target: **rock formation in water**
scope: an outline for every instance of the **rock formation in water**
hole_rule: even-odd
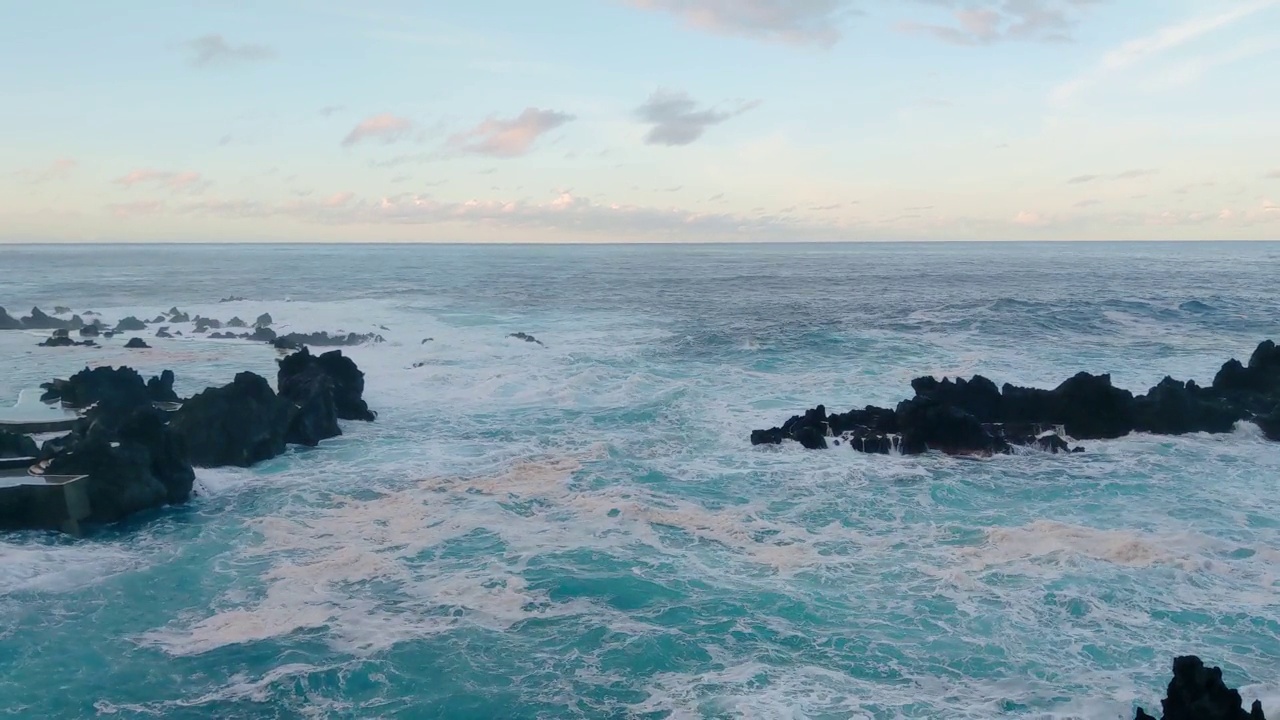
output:
[[[233,296],[235,295],[219,299],[219,303],[224,303],[244,301],[246,298],[239,296]]]
[[[193,465],[206,467],[233,466],[245,467],[281,454],[285,448],[285,437],[290,411],[288,403],[278,396],[265,378],[250,372],[241,372],[226,386],[207,389],[187,399],[173,416],[169,426],[184,443]]]
[[[1222,678],[1222,671],[1219,667],[1206,668],[1200,658],[1193,656],[1183,656],[1175,659],[1173,665],[1173,677],[1167,688],[1166,697],[1161,702],[1164,720],[1265,720],[1261,703],[1255,699],[1249,712],[1244,711],[1242,698],[1238,691],[1227,687]],[[1156,720],[1139,706],[1134,720]]]
[[[133,316],[128,316],[118,322],[114,330],[116,333],[125,332],[133,332],[145,330],[147,327],[146,323]]]
[[[331,382],[335,407],[339,419],[373,421],[377,417],[363,398],[364,376],[354,361],[343,355],[340,349],[313,356],[306,347],[299,351],[278,361],[277,383],[283,394],[297,398],[293,388],[310,382],[309,378],[315,374],[323,375]]]
[[[23,329],[45,329],[49,330],[62,329],[70,329],[70,322],[51,317],[43,312],[37,307],[33,307],[30,315],[22,318],[21,321]]]
[[[0,306],[0,330],[18,330],[23,329],[23,325],[20,319],[10,316],[4,308]]]
[[[544,343],[543,343],[535,337],[523,332],[516,332],[508,335],[508,337],[521,340],[530,343],[534,343],[539,345],[545,347]]]
[[[374,342],[382,342],[386,340],[380,335],[371,333],[367,334],[349,333],[345,335],[339,334],[330,335],[324,331],[312,333],[290,333],[276,337],[271,343],[278,349],[287,350],[298,350],[306,346],[351,346]]]
[[[254,323],[255,327],[265,328],[271,326],[273,323],[273,317],[268,313],[264,313],[257,317]]]
[[[124,347],[128,349],[149,349],[151,346],[146,343],[142,338],[134,337],[127,341]]]
[[[1209,388],[1167,377],[1141,397],[1112,385],[1110,376],[1079,373],[1051,390],[1006,385],[999,387],[983,376],[953,380],[924,377],[911,381],[915,395],[892,409],[872,407],[829,416],[823,405],[791,418],[780,427],[752,431],[751,444],[777,444],[789,439],[813,450],[842,442],[861,452],[917,454],[932,450],[954,455],[988,455],[1008,453],[1014,446],[1031,446],[1055,452],[1069,449],[1059,433],[1078,440],[1118,438],[1133,432],[1173,435],[1195,432],[1228,433],[1240,420],[1254,420],[1269,438],[1280,440],[1280,351],[1270,339],[1258,345],[1247,366],[1234,359],[1224,364]]]

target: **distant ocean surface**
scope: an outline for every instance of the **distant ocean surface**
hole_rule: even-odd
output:
[[[1157,711],[1174,654],[1198,653],[1269,710],[1280,706],[1280,448],[1247,424],[1228,436],[1133,437],[1087,444],[1082,456],[1027,452],[988,460],[867,456],[844,449],[752,448],[748,434],[822,402],[834,409],[898,402],[915,376],[984,374],[999,382],[1052,387],[1076,371],[1111,372],[1116,384],[1142,393],[1166,374],[1207,382],[1228,357],[1246,359],[1262,338],[1280,339],[1280,244],[1079,244],[698,245],[694,246],[0,246],[0,303],[16,316],[35,305],[150,318],[171,306],[224,320],[270,312],[280,330],[380,332],[387,342],[348,350],[367,375],[366,400],[381,414],[375,424],[344,423],[345,436],[242,470],[200,470],[193,502],[75,539],[35,532],[0,537],[0,717],[41,718],[1131,718],[1136,703]],[[35,348],[40,334],[0,332],[0,403],[13,403],[19,391],[92,364],[130,364],[148,375],[172,367],[185,396],[249,368],[274,379],[276,350],[239,341],[175,338],[147,351]],[[546,348],[506,337],[518,330],[537,336]]]

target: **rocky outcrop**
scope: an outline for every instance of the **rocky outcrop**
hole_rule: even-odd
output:
[[[322,440],[341,435],[335,401],[334,382],[317,363],[309,363],[300,371],[280,378],[278,382],[280,394],[295,406],[285,436],[286,442],[314,447]]]
[[[240,372],[230,385],[207,389],[189,398],[173,415],[170,425],[173,431],[184,443],[193,465],[205,467],[234,466],[245,467],[281,454],[285,448],[285,436],[290,416],[290,405],[273,391],[266,379],[251,372]]]
[[[196,316],[195,323],[194,332],[201,333],[205,332],[210,329],[221,329],[222,325],[221,321],[215,319]]]
[[[1167,688],[1166,696],[1161,702],[1164,720],[1266,720],[1259,700],[1254,700],[1248,713],[1244,710],[1242,697],[1238,691],[1227,687],[1222,678],[1222,670],[1217,667],[1206,667],[1200,658],[1193,656],[1181,656],[1173,661],[1173,677]],[[1156,720],[1140,706],[1136,711],[1135,720]]]
[[[169,326],[161,326],[157,331],[155,337],[163,339],[173,338],[174,337],[170,332]]]
[[[154,402],[171,403],[181,402],[181,398],[177,395],[173,388],[175,376],[172,370],[165,369],[159,376],[152,376],[146,383],[146,389],[149,399]]]
[[[380,335],[371,333],[365,334],[349,333],[345,335],[337,334],[331,336],[326,332],[322,331],[314,333],[290,333],[276,337],[271,343],[278,349],[287,350],[297,350],[307,346],[351,346],[374,342],[383,342],[384,338]]]
[[[277,339],[277,335],[273,330],[268,327],[262,326],[257,326],[253,332],[245,337],[251,341],[264,342],[272,342]]]
[[[282,393],[292,396],[294,387],[310,382],[310,377],[318,372],[328,378],[332,384],[334,403],[338,418],[349,420],[373,421],[376,417],[363,398],[364,374],[353,361],[338,350],[330,351],[317,356],[310,353],[308,348],[303,349],[278,361],[277,383]]]
[[[51,317],[43,312],[37,307],[33,307],[30,315],[22,318],[21,321],[23,329],[45,329],[49,330],[62,329],[70,329],[70,322]]]
[[[40,385],[45,391],[40,400],[46,402],[61,401],[64,406],[72,408],[86,408],[96,403],[107,401],[117,407],[145,404],[154,400],[165,401],[174,401],[176,397],[171,398],[173,379],[173,372],[167,370],[158,378],[152,378],[152,383],[144,382],[142,376],[127,366],[117,368],[105,367],[86,368],[67,379],[57,379]],[[159,388],[153,391],[149,387]]]
[[[61,347],[84,346],[96,346],[96,342],[91,339],[80,341],[76,341],[64,334],[62,335],[55,335],[37,344],[39,347]]]
[[[1210,388],[1201,387],[1193,381],[1183,382],[1167,377],[1140,397],[1113,385],[1110,376],[1079,373],[1052,389],[1027,388],[1006,384],[1000,388],[982,375],[967,379],[918,378],[911,383],[915,395],[892,410],[872,407],[828,416],[823,405],[791,419],[781,427],[752,432],[752,444],[777,444],[789,438],[812,450],[824,448],[837,438],[857,450],[876,453],[893,452],[915,454],[933,450],[955,455],[990,455],[1010,452],[1015,446],[1029,446],[1056,452],[1069,448],[1057,430],[1074,439],[1112,439],[1134,432],[1175,435],[1195,432],[1222,433],[1231,431],[1240,420],[1254,420],[1269,438],[1280,440],[1280,350],[1269,340],[1258,345],[1247,366],[1233,359],[1222,366]]]
[[[138,511],[186,502],[190,495],[195,476],[182,444],[166,425],[164,413],[144,403],[127,408],[99,409],[96,414],[100,416],[53,451],[45,470],[48,475],[88,475],[88,496],[92,522],[114,522]],[[110,423],[105,421],[106,412],[119,413]]]
[[[247,323],[238,317],[232,317],[227,323],[227,327],[234,328],[243,328],[247,327]]]
[[[99,324],[95,322],[96,323],[88,324],[78,329],[78,332],[81,337],[97,337],[101,334]]]
[[[168,321],[172,323],[183,323],[190,322],[190,316],[186,313],[180,311],[176,306],[171,308],[166,314],[168,317]]]
[[[268,313],[263,313],[257,317],[254,323],[255,327],[264,328],[271,326],[273,323],[273,317]]]
[[[114,330],[116,333],[125,332],[133,332],[145,330],[147,327],[146,323],[133,316],[128,316],[118,322]]]
[[[14,330],[23,329],[23,324],[20,320],[9,315],[3,307],[0,307],[0,330]]]
[[[127,341],[124,347],[128,349],[148,349],[151,347],[145,341],[138,337],[134,337]]]

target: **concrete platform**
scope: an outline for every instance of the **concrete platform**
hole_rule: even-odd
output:
[[[88,475],[50,475],[34,474],[36,466],[31,469],[12,469],[0,470],[0,528],[13,529],[52,529],[75,535],[81,534],[80,522],[91,515],[91,509],[87,493]]]
[[[21,390],[17,403],[13,407],[0,408],[0,430],[21,434],[27,434],[69,431],[79,418],[79,413],[62,407],[60,403],[48,404],[40,400],[41,391],[37,389]]]

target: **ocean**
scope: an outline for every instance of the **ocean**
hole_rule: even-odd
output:
[[[568,246],[12,246],[0,248],[0,301],[13,315],[56,305],[147,319],[172,306],[224,320],[270,312],[279,330],[379,332],[387,341],[347,350],[364,371],[375,423],[344,422],[344,436],[246,469],[199,470],[194,500],[76,538],[36,532],[0,536],[0,718],[1131,718],[1135,704],[1158,710],[1174,655],[1197,653],[1268,709],[1280,707],[1280,447],[1244,423],[1232,434],[1088,441],[1084,455],[1017,454],[985,460],[860,455],[845,448],[751,447],[748,434],[820,403],[840,410],[908,398],[913,376],[972,376],[1050,388],[1077,371],[1110,372],[1116,384],[1141,393],[1167,374],[1209,382],[1220,364],[1280,335],[1278,244],[943,244]],[[275,379],[271,346],[190,337],[150,341],[154,350],[35,348],[42,333],[0,332],[0,401],[89,364],[128,364],[148,375],[170,367],[184,396],[249,369]],[[535,335],[546,347],[507,337],[518,331]]]

